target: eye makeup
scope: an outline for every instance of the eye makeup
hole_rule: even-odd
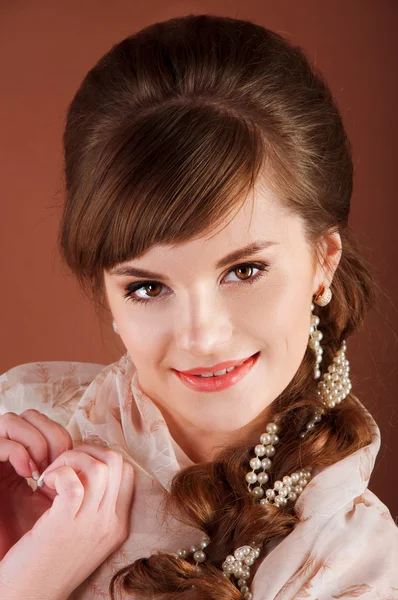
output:
[[[141,305],[160,301],[165,296],[165,294],[150,298],[140,298],[133,295],[137,290],[147,287],[151,285],[164,285],[160,282],[156,281],[140,281],[130,285],[125,288],[127,292],[123,297],[129,302],[140,303]],[[256,282],[269,271],[269,264],[256,262],[249,262],[240,264],[234,266],[228,271],[227,275],[231,272],[243,267],[243,268],[258,269],[259,271],[255,276],[245,280],[239,280],[234,283],[241,284],[252,284]]]

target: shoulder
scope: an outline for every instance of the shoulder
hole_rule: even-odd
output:
[[[28,409],[36,409],[62,424],[67,422],[84,392],[93,380],[105,366],[101,364],[67,361],[45,361],[17,365],[0,375],[0,416],[7,412],[14,412],[19,414]]]
[[[320,532],[316,542],[308,557],[308,564],[313,575],[304,586],[309,598],[315,597],[324,598],[321,593],[326,592],[341,598],[348,598],[360,596],[365,600],[377,598],[398,598],[398,528],[389,510],[374,493],[367,489],[335,514]]]
[[[393,519],[390,511],[386,505],[367,487],[362,493],[358,495],[341,509],[329,522],[326,528],[330,530],[332,543],[334,538],[339,538],[339,534],[345,531],[348,535],[347,541],[352,545],[359,543],[363,544],[367,541],[374,541],[374,536],[380,538],[383,534],[387,536],[384,540],[388,539],[394,543],[393,551],[395,552],[398,560],[398,527]],[[374,548],[369,547],[368,550],[373,553]],[[391,551],[391,547],[387,550]]]

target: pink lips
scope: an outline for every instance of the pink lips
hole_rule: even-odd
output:
[[[210,392],[223,390],[235,384],[243,378],[251,369],[257,361],[260,354],[260,351],[245,361],[244,363],[230,372],[223,375],[205,378],[200,377],[186,372],[174,371],[181,381],[188,387],[197,391],[205,391]]]

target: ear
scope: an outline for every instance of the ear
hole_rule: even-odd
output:
[[[331,230],[323,236],[318,243],[317,253],[316,268],[314,279],[314,283],[313,294],[317,293],[322,284],[326,285],[330,287],[336,270],[341,258],[342,250],[342,244],[339,232],[335,230]]]

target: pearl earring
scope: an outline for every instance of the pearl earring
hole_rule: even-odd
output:
[[[323,350],[320,343],[323,337],[322,332],[317,329],[321,319],[318,316],[311,314],[310,336],[308,346],[314,351],[315,355],[314,378],[318,378],[322,375],[319,366],[322,361]],[[315,303],[321,306],[325,306],[330,302],[332,295],[330,288],[324,285],[314,298]],[[315,307],[313,303],[311,305],[311,313]]]
[[[115,333],[119,334],[119,332],[116,324],[114,320],[113,321],[113,328],[115,332]]]
[[[328,371],[324,373],[321,380],[318,384],[317,394],[320,395],[326,408],[333,408],[347,397],[351,390],[352,386],[349,376],[350,365],[345,354],[347,348],[345,339],[333,359],[332,364],[328,366]],[[314,352],[316,363],[314,367],[314,378],[318,379],[321,375],[319,366],[322,359],[323,350],[320,344],[323,334],[317,330],[320,320],[318,316],[312,315],[311,320],[309,346]],[[324,306],[328,304],[332,297],[332,293],[329,287],[323,285],[320,291],[315,295],[314,302],[320,306]],[[300,434],[300,438],[304,438],[307,432],[315,427],[315,424],[320,421],[325,411],[325,409],[317,410],[312,420],[306,424],[307,431]],[[315,307],[312,302],[311,307],[311,313]]]

